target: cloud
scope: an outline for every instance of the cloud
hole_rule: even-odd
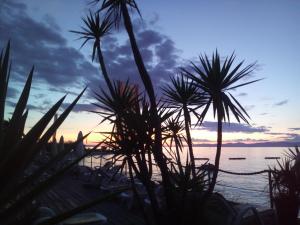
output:
[[[7,98],[13,99],[17,97],[19,93],[19,92],[16,88],[12,87],[9,86],[7,92]]]
[[[290,133],[278,132],[267,132],[267,134],[272,135],[276,135],[274,136],[279,135],[287,135]]]
[[[289,128],[289,130],[298,131],[300,131],[300,127],[297,127],[293,128]]]
[[[295,142],[300,142],[300,134],[290,133],[292,134],[288,134],[288,136],[286,140],[286,141]]]
[[[277,137],[276,138],[276,139],[280,139],[286,142],[299,142],[300,140],[300,134],[287,132],[267,132],[266,134],[272,135]],[[289,128],[289,130],[297,131],[300,130],[299,128]]]
[[[280,106],[284,105],[288,103],[288,100],[284,100],[276,103],[274,103],[274,106]]]
[[[181,60],[179,56],[180,51],[175,47],[175,43],[167,36],[158,31],[149,28],[146,23],[142,28],[135,30],[136,39],[146,67],[148,71],[155,89],[159,92],[159,87],[167,80],[169,80],[169,76],[173,76],[177,67],[180,63]],[[142,90],[144,87],[140,78],[133,56],[129,40],[122,43],[116,38],[111,38],[111,36],[107,42],[104,38],[103,45],[103,53],[105,61],[107,65],[109,76],[116,80],[120,80],[125,81],[129,79],[131,83],[139,84]]]
[[[8,100],[5,102],[7,106],[12,107],[14,108],[16,105],[16,103],[9,100]]]
[[[38,111],[39,112],[44,113],[50,109],[48,104],[41,104],[43,105],[39,104],[27,104],[27,109],[30,110]]]
[[[65,92],[66,87],[81,88],[86,85],[90,86],[92,90],[96,90],[101,86],[105,88],[103,77],[99,72],[99,68],[97,64],[93,64],[79,50],[69,46],[66,39],[62,36],[61,29],[56,23],[54,18],[46,14],[41,21],[36,21],[28,15],[26,4],[13,1],[3,1],[3,5],[0,9],[0,46],[4,46],[6,42],[10,39],[12,43],[13,75],[13,80],[23,82],[33,63],[36,67],[33,80],[48,84],[48,89],[53,88],[59,91]],[[158,17],[156,17],[148,23],[139,19],[133,21],[135,31],[136,39],[149,74],[156,90],[167,80],[174,74],[174,69],[179,65],[181,60],[179,56],[180,52],[171,38],[161,32],[150,27],[157,23]],[[130,82],[139,84],[141,92],[144,88],[134,61],[132,52],[130,42],[113,35],[105,38],[103,44],[103,53],[109,74],[112,79],[125,81],[130,79]],[[125,32],[125,29],[120,31],[113,31],[119,36],[119,32]],[[91,46],[87,45],[89,47],[88,52],[91,53]],[[127,39],[127,33],[124,37]]]
[[[260,139],[246,138],[242,139],[242,138],[240,139],[234,139],[226,141],[227,142],[238,142],[247,143],[251,143],[266,142],[270,140],[265,139]]]
[[[255,105],[247,105],[243,108],[247,111],[250,111],[255,108]]]
[[[36,21],[27,14],[27,8],[25,4],[14,1],[4,1],[0,9],[0,44],[3,47],[9,39],[11,40],[13,65],[12,70],[13,79],[23,81],[33,64],[36,66],[35,75],[34,79],[41,81],[54,86],[73,86],[82,87],[82,77],[89,79],[98,73],[97,69],[89,62],[85,59],[84,55],[74,48],[67,45],[67,40],[60,34],[60,29],[53,18],[47,15],[43,21]]]
[[[261,113],[258,115],[264,115],[262,116],[267,115],[270,113],[263,112],[265,113]]]
[[[155,13],[154,13],[152,17],[152,19],[150,19],[149,23],[150,25],[154,25],[158,22],[160,17],[159,18],[159,14]]]
[[[72,111],[73,112],[82,112],[95,111],[99,110],[98,108],[90,103],[79,103],[75,105]],[[68,103],[64,103],[63,105],[62,103],[62,108],[65,109],[71,104]]]
[[[245,124],[233,123],[227,124],[229,123],[224,123],[223,126],[223,132],[233,133],[240,132],[247,133],[251,133],[260,132],[260,133],[269,131],[269,128],[264,126],[262,126],[256,127]],[[217,122],[204,121],[200,128],[195,128],[192,130],[197,130],[216,131],[217,129]]]
[[[194,138],[192,138],[193,143],[197,142],[204,143],[211,143],[212,141],[208,139]]]
[[[237,96],[242,97],[249,95],[248,94],[243,92],[243,93],[238,94]]]

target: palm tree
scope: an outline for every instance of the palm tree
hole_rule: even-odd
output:
[[[162,130],[164,131],[163,133],[164,145],[168,146],[167,150],[170,156],[176,161],[177,165],[178,168],[181,174],[183,174],[183,169],[181,161],[181,157],[180,153],[182,152],[183,144],[182,139],[183,141],[184,137],[181,133],[182,133],[184,129],[183,122],[178,120],[178,118],[173,118],[173,117],[166,120],[165,125]],[[175,152],[171,149],[174,144],[175,146]]]
[[[193,82],[189,82],[187,78],[183,74],[179,74],[181,75],[176,77],[171,77],[171,81],[172,85],[167,85],[162,89],[166,97],[165,102],[168,103],[168,106],[177,110],[178,110],[178,117],[184,116],[185,128],[187,141],[189,152],[192,170],[193,177],[195,177],[195,162],[190,131],[191,124],[191,120],[190,113],[191,111],[195,116],[199,116],[196,111],[199,107],[203,106],[205,102],[204,95],[199,94],[198,86],[195,86]]]
[[[106,10],[106,15],[111,18],[117,28],[123,18],[124,25],[129,37],[135,61],[142,80],[144,84],[146,90],[149,96],[150,102],[154,108],[155,102],[155,95],[151,79],[146,68],[142,57],[138,47],[134,33],[130,15],[129,14],[127,6],[128,6],[132,9],[137,11],[140,16],[141,14],[137,5],[134,0],[103,0],[102,5],[100,10]],[[101,0],[97,0],[98,3]]]
[[[128,7],[137,11],[140,16],[141,14],[135,0],[102,0],[100,11],[106,11],[106,16],[112,19],[112,20],[117,28],[123,18],[125,28],[128,34],[135,62],[147,93],[150,101],[151,110],[153,119],[155,124],[155,147],[153,153],[155,159],[161,172],[162,177],[162,181],[165,191],[167,204],[170,206],[172,205],[172,194],[168,188],[171,184],[168,173],[168,169],[166,161],[162,151],[162,145],[161,126],[160,119],[158,113],[155,96],[153,85],[149,74],[145,66],[143,59],[139,50],[133,30],[133,26],[131,20],[127,6]],[[100,2],[100,0],[96,0],[93,2]]]
[[[129,83],[114,82],[114,93],[110,95],[103,91],[102,89],[100,93],[95,93],[97,103],[92,103],[97,107],[102,110],[94,112],[104,117],[102,121],[108,121],[113,123],[113,127],[112,132],[105,132],[104,134],[108,135],[104,144],[109,149],[113,159],[117,161],[122,160],[121,167],[128,165],[132,183],[134,180],[131,174],[131,169],[135,175],[144,185],[150,199],[152,209],[156,219],[158,218],[158,203],[154,189],[153,183],[151,180],[153,173],[153,166],[152,155],[154,144],[153,136],[155,131],[152,115],[151,108],[145,98],[138,93],[135,86],[129,85]],[[162,107],[159,107],[159,115],[162,123],[164,122],[170,117],[171,113],[166,109]]]
[[[108,75],[105,64],[103,55],[101,49],[101,40],[104,36],[108,35],[112,24],[109,19],[110,18],[106,18],[102,21],[101,22],[99,12],[94,14],[90,11],[90,14],[86,16],[87,17],[82,19],[86,27],[82,27],[82,31],[70,31],[72,32],[80,35],[82,36],[78,39],[84,39],[84,41],[81,46],[82,48],[88,41],[92,40],[94,43],[93,42],[92,61],[93,61],[95,57],[96,52],[97,54],[99,63],[106,83],[109,89],[110,93],[113,93],[113,87],[109,78]]]
[[[253,63],[241,68],[243,61],[233,68],[232,65],[235,59],[234,52],[230,57],[226,57],[224,62],[222,64],[217,49],[212,58],[210,62],[207,56],[200,56],[200,65],[198,66],[192,62],[191,63],[192,71],[182,68],[182,70],[186,75],[188,77],[193,80],[196,86],[207,93],[208,97],[205,107],[199,118],[200,125],[202,123],[211,105],[213,106],[214,117],[217,115],[218,126],[217,131],[217,149],[215,159],[215,168],[209,192],[212,192],[216,183],[221,155],[222,137],[222,122],[226,121],[230,122],[230,111],[238,122],[244,121],[244,122],[248,123],[247,118],[251,118],[243,107],[230,92],[235,89],[258,81],[259,80],[254,80],[237,84],[242,79],[248,77],[253,71],[257,63]]]

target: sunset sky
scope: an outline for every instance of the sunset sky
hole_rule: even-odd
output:
[[[221,56],[226,56],[235,51],[237,62],[245,60],[245,65],[257,61],[258,65],[252,79],[264,78],[263,80],[232,92],[251,116],[250,125],[233,123],[224,127],[224,142],[244,142],[248,143],[284,141],[300,143],[300,31],[299,27],[300,17],[300,0],[254,0],[250,1],[228,0],[192,0],[188,1],[170,0],[137,1],[142,15],[142,20],[133,12],[132,17],[138,43],[158,94],[159,88],[169,81],[169,77],[175,74],[179,67],[187,65],[190,60],[198,63],[198,56],[205,53],[210,57],[213,51],[218,50]],[[0,45],[2,49],[10,38],[12,46],[12,73],[8,95],[6,117],[10,118],[10,114],[32,65],[36,67],[29,103],[29,115],[26,128],[30,128],[59,98],[68,93],[65,108],[87,84],[89,88],[76,107],[61,127],[57,135],[63,134],[66,140],[71,140],[77,137],[78,130],[84,133],[91,131],[96,132],[110,130],[110,124],[99,125],[101,117],[86,110],[96,110],[91,104],[94,100],[93,91],[98,91],[100,86],[105,86],[97,63],[91,61],[91,44],[80,49],[82,41],[69,30],[80,30],[82,23],[81,18],[87,14],[89,9],[96,10],[98,6],[88,4],[91,0],[53,0],[49,1],[33,0],[0,0]],[[109,73],[114,79],[125,80],[129,78],[134,83],[141,84],[132,56],[131,50],[125,30],[121,27],[103,40],[104,56],[107,63]],[[210,143],[216,141],[216,122],[210,112],[202,127],[193,128],[192,135],[195,143]],[[88,138],[89,143],[102,139],[99,134],[95,133]]]

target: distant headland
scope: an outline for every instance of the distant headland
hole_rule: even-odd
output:
[[[224,142],[223,147],[291,147],[300,146],[300,142],[290,142],[282,141],[280,142],[268,142],[250,143],[245,143],[241,142],[233,143],[225,143]],[[215,147],[216,145],[217,144],[203,143],[201,144],[194,144],[194,147]]]

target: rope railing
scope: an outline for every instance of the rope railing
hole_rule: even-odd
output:
[[[238,175],[245,176],[243,175],[247,176],[256,175],[265,173],[269,173],[271,171],[269,170],[264,170],[253,172],[234,172],[221,169],[218,169],[219,172],[221,172],[233,175]]]
[[[271,174],[272,170],[263,170],[252,172],[235,172],[222,169],[218,168],[218,172],[221,172],[226,174],[242,176],[249,176],[262,174],[267,173],[268,175],[269,187],[269,191],[263,191],[254,189],[238,187],[233,186],[224,184],[217,184],[217,185],[226,187],[231,188],[233,188],[248,191],[265,193],[269,193],[270,203],[270,207],[273,208],[273,198],[272,183]],[[101,162],[104,155],[99,155],[91,155],[90,164],[91,168],[93,168],[93,158],[96,159],[100,159],[100,167],[102,163],[103,162]],[[208,171],[212,171],[217,169],[211,164],[206,164],[204,167],[203,165],[196,168],[200,168],[205,169]],[[155,166],[155,162],[153,165]]]
[[[273,208],[273,196],[272,179],[272,175],[271,177],[272,170],[264,170],[252,172],[237,172],[229,171],[218,168],[218,172],[220,172],[233,175],[246,176],[258,175],[260,174],[267,173],[268,175],[269,196],[270,202],[270,207]],[[204,168],[208,170],[216,170],[216,169],[213,164],[209,164],[204,167]],[[244,188],[238,188],[241,189],[246,189]],[[263,191],[258,191],[261,192]]]

